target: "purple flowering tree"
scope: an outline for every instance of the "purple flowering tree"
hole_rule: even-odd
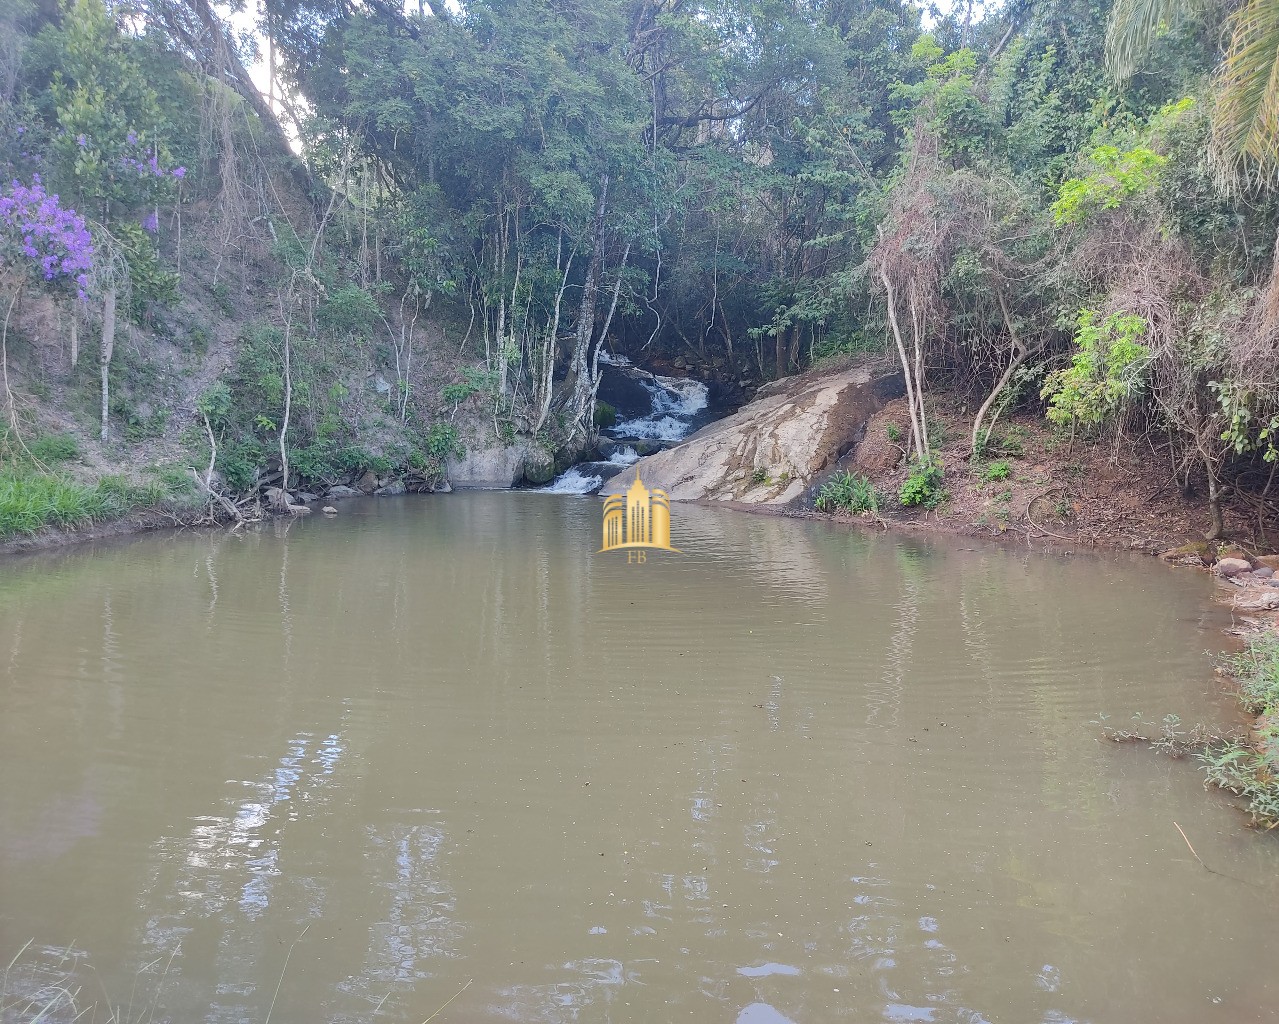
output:
[[[18,265],[25,264],[29,272],[34,272],[47,281],[66,279],[73,281],[82,300],[86,298],[86,291],[93,266],[94,247],[86,222],[74,209],[63,208],[57,195],[46,192],[40,177],[36,174],[30,186],[16,180],[0,191],[0,234],[5,252]]]
[[[94,264],[94,245],[85,220],[73,209],[62,207],[58,195],[47,193],[37,174],[29,186],[17,180],[0,189],[0,254],[5,271],[0,274],[0,286],[12,292],[0,331],[0,374],[3,378],[10,429],[17,431],[16,411],[7,373],[7,333],[13,310],[23,287],[32,277],[50,282],[71,281],[81,301],[86,300]]]

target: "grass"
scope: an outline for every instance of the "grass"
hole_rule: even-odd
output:
[[[817,511],[830,512],[842,510],[856,513],[873,512],[878,511],[880,504],[879,496],[870,480],[866,477],[844,472],[825,482],[819,491],[814,503]]]
[[[47,527],[72,529],[120,517],[135,509],[163,504],[174,495],[161,483],[136,485],[119,476],[106,476],[94,484],[81,483],[61,473],[41,471],[27,465],[12,464],[0,470],[0,540],[20,535],[32,535]]]
[[[1271,632],[1251,639],[1244,652],[1231,659],[1229,667],[1238,685],[1240,701],[1249,713],[1264,717],[1257,746],[1232,740],[1208,746],[1197,756],[1210,782],[1243,798],[1254,823],[1268,829],[1279,826],[1279,636]]]

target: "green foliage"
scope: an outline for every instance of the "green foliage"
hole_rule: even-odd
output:
[[[994,461],[987,465],[982,472],[981,476],[984,481],[990,482],[1007,480],[1011,473],[1011,469],[1010,464],[1006,461]]]
[[[135,508],[158,504],[168,498],[165,490],[158,486],[134,485],[120,477],[106,476],[95,485],[83,484],[63,475],[11,466],[0,471],[0,539],[22,534],[33,534],[47,527],[70,529],[118,517]]]
[[[750,479],[751,486],[757,486],[765,484],[769,482],[770,476],[768,470],[762,467],[758,467],[752,473]]]
[[[878,493],[868,478],[845,471],[833,477],[821,486],[814,503],[816,509],[823,512],[846,511],[854,513],[877,512],[880,507],[880,499]]]
[[[1103,318],[1096,311],[1085,309],[1078,314],[1075,342],[1077,349],[1070,367],[1050,373],[1040,395],[1049,402],[1047,416],[1052,423],[1066,426],[1078,423],[1088,427],[1097,426],[1116,413],[1145,387],[1147,370],[1151,359],[1150,350],[1139,342],[1146,334],[1146,321],[1140,316],[1116,314]]]
[[[1258,451],[1266,463],[1272,463],[1279,459],[1279,413],[1267,415],[1264,411],[1265,399],[1254,386],[1230,381],[1210,381],[1209,385],[1219,404],[1227,425],[1220,436],[1238,456]]]
[[[1078,224],[1102,210],[1114,210],[1127,200],[1151,192],[1158,184],[1160,170],[1167,161],[1165,157],[1145,147],[1137,147],[1124,153],[1112,145],[1099,146],[1091,152],[1089,159],[1095,170],[1085,177],[1071,178],[1062,184],[1052,208],[1054,219],[1058,225]]]
[[[923,464],[916,458],[912,463],[911,470],[899,493],[899,501],[905,507],[922,507],[935,510],[945,499],[946,493],[942,485],[944,474],[942,466],[934,460]]]
[[[449,460],[462,457],[465,453],[465,447],[461,440],[457,427],[450,423],[439,421],[431,425],[423,442],[427,455],[443,464]]]
[[[618,420],[618,413],[615,407],[606,402],[597,400],[593,417],[594,426],[601,429],[614,426]]]
[[[895,423],[889,422],[885,428],[885,433],[888,440],[895,444],[900,444],[904,436],[900,427]]]
[[[320,304],[316,313],[317,324],[320,330],[335,338],[348,338],[366,341],[371,340],[380,312],[375,298],[367,291],[354,284],[347,284],[330,292]]]
[[[456,408],[469,399],[477,395],[492,393],[496,385],[496,374],[482,367],[464,366],[461,370],[462,380],[453,382],[443,387],[440,392],[442,400]]]
[[[1254,823],[1270,828],[1279,826],[1279,766],[1273,754],[1269,756],[1261,749],[1235,741],[1210,746],[1201,753],[1199,759],[1209,781],[1244,798]],[[1250,639],[1244,652],[1232,659],[1229,666],[1238,684],[1241,703],[1249,714],[1263,716],[1267,724],[1261,731],[1260,741],[1273,749],[1279,737],[1279,638],[1271,632]]]
[[[27,448],[33,458],[46,465],[51,465],[77,459],[80,454],[78,442],[73,435],[64,433],[58,434],[42,435],[27,442]]]

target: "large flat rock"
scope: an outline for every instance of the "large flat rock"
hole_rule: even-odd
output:
[[[635,466],[649,488],[661,488],[676,500],[719,500],[755,504],[782,505],[798,499],[814,479],[855,446],[870,415],[879,408],[886,378],[863,366],[830,374],[805,374],[776,381],[762,388],[755,399],[730,416],[704,427],[676,447],[642,458]],[[601,494],[624,493],[634,476],[629,470],[608,481]]]

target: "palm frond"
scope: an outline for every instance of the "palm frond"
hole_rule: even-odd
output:
[[[1116,0],[1108,22],[1106,41],[1107,70],[1116,81],[1125,82],[1135,74],[1144,58],[1148,55],[1162,31],[1199,6],[1196,0]]]
[[[1231,19],[1231,41],[1224,60],[1215,77],[1216,104],[1213,119],[1212,157],[1219,170],[1231,177],[1254,182],[1279,180],[1279,0],[1249,0]]]

